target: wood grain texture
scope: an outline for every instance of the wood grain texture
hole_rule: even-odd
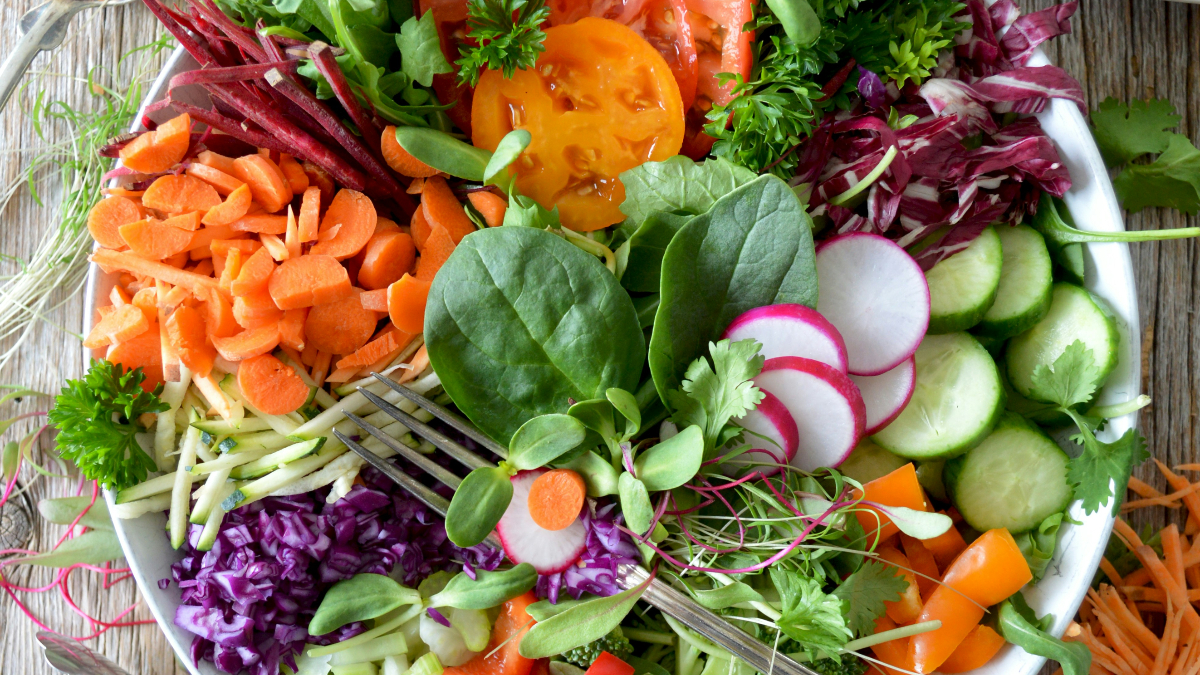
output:
[[[1200,76],[1200,7],[1154,0],[1084,0],[1074,21],[1075,32],[1048,45],[1047,54],[1081,81],[1091,108],[1110,95],[1122,100],[1155,96],[1169,98],[1184,116],[1183,132],[1200,139],[1200,87],[1193,86]],[[1192,241],[1136,244],[1133,253],[1143,331],[1143,388],[1155,401],[1142,415],[1142,429],[1154,454],[1169,464],[1200,460],[1195,423],[1200,410],[1200,331],[1193,330],[1200,303],[1200,271],[1196,267],[1199,243]],[[92,67],[111,67],[119,55],[157,34],[157,26],[144,6],[137,5],[94,10],[79,16],[60,51],[37,58],[34,70],[68,75],[45,80],[50,93],[82,107],[96,102],[80,81]],[[63,305],[53,312],[0,377],[0,382],[17,382],[53,392],[64,377],[78,377],[82,369],[79,344],[71,333],[79,330],[82,314],[82,293],[63,291]],[[155,625],[116,629],[88,643],[136,675],[185,674]],[[35,629],[8,597],[0,597],[0,672],[24,675],[50,675],[33,638]],[[29,253],[46,227],[51,227],[52,210],[38,207],[23,189],[0,215],[0,251]],[[20,176],[28,156],[17,151],[37,145],[33,129],[24,113],[28,100],[12,102],[0,115],[0,186]],[[106,618],[137,600],[131,581],[104,592],[94,575],[77,574],[70,585],[71,595],[90,611]],[[44,623],[67,634],[84,635],[93,630],[55,593],[21,597]],[[1151,208],[1126,219],[1130,229],[1152,229],[1200,225],[1200,219]],[[0,54],[8,53],[15,41],[17,18],[36,3],[29,0],[5,0],[0,6]],[[31,585],[47,584],[53,577],[49,572],[25,568],[14,580]],[[59,527],[40,524],[33,546],[49,546],[62,533]],[[1137,475],[1163,490],[1167,486],[1150,464],[1139,469]],[[37,409],[38,402],[27,401],[0,411],[0,418]],[[34,499],[64,490],[61,483],[42,483],[33,491]],[[1055,4],[1053,0],[1024,0],[1022,7],[1028,12]],[[1150,513],[1136,517],[1137,524],[1162,525],[1163,515]],[[136,619],[150,618],[142,606],[132,616]],[[1,263],[0,274],[10,273],[12,264]]]

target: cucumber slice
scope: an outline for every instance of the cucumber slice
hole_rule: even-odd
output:
[[[1011,339],[1007,346],[1005,358],[1009,381],[1017,392],[1027,398],[1031,398],[1033,372],[1039,365],[1051,366],[1072,342],[1079,340],[1093,353],[1101,385],[1116,365],[1119,338],[1114,321],[1085,288],[1066,283],[1056,283],[1053,288],[1050,310],[1044,318],[1028,331]]]
[[[952,457],[962,453],[981,442],[991,431],[1003,407],[1004,396],[996,363],[978,342],[967,333],[926,336],[916,353],[916,387],[911,400],[899,417],[873,437],[874,441],[892,453],[911,459],[925,460]]]
[[[1033,529],[1049,516],[1064,511],[1072,500],[1072,490],[1067,478],[1069,457],[1052,439],[1018,415],[1009,413],[1004,415],[992,433],[979,445],[960,457],[947,461],[944,471],[944,480],[951,499],[969,525],[980,532],[1003,527],[1016,534]]]
[[[1053,284],[1051,258],[1041,234],[1026,225],[997,227],[997,232],[1003,249],[1003,261],[999,286],[994,303],[975,330],[982,335],[994,338],[1008,338],[1024,332],[1039,322],[1049,312]]]
[[[917,468],[918,482],[930,497],[941,502],[946,502],[950,500],[943,480],[943,472],[945,461],[937,460],[920,463]]]
[[[988,227],[963,250],[940,262],[926,273],[931,305],[928,334],[942,334],[965,330],[980,322],[992,306],[1000,283],[1003,257],[1001,241],[993,227]]]
[[[910,462],[895,455],[881,447],[869,438],[863,438],[848,457],[838,468],[841,473],[864,484],[886,475]]]

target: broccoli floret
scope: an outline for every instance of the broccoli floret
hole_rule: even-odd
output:
[[[822,675],[862,675],[867,671],[867,666],[865,662],[858,658],[853,656],[847,656],[842,658],[842,660],[840,664],[832,659],[820,659],[808,664],[811,669]]]
[[[632,655],[633,648],[630,642],[624,635],[619,625],[611,632],[605,636],[589,644],[566,651],[561,655],[563,659],[585,669],[589,668],[602,652],[607,652],[623,660]]]

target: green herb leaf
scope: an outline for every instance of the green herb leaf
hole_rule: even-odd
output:
[[[1144,101],[1132,100],[1127,107],[1112,97],[1108,97],[1088,116],[1097,145],[1108,167],[1115,167],[1149,153],[1163,153],[1167,148],[1172,134],[1165,130],[1177,127],[1182,118],[1176,112],[1174,105],[1167,99],[1151,99]]]
[[[39,513],[49,522],[61,525],[71,525],[84,509],[88,509],[77,524],[96,529],[113,530],[114,528],[104,497],[98,497],[93,505],[91,496],[79,496],[39,500],[37,505]]]
[[[1024,557],[1029,565],[1035,581],[1042,578],[1052,559],[1059,539],[1063,531],[1064,513],[1058,513],[1047,518],[1033,530],[1014,537]]]
[[[606,397],[616,411],[626,419],[626,429],[621,440],[627,440],[636,435],[641,425],[641,411],[634,395],[624,389],[610,388],[605,393]]]
[[[697,602],[708,609],[717,610],[728,608],[741,603],[756,602],[764,602],[763,596],[747,584],[740,582],[735,582],[729,585],[709,590],[698,590],[694,592]]]
[[[710,159],[702,163],[695,162],[680,154],[661,162],[646,162],[619,175],[625,190],[625,199],[620,208],[634,224],[640,225],[653,215],[661,213],[699,215],[708,211],[717,200],[741,186],[758,178],[754,172],[719,158]]]
[[[454,69],[445,58],[441,50],[436,22],[432,11],[427,11],[421,18],[411,17],[405,21],[401,27],[401,31],[395,38],[395,42],[400,51],[402,72],[408,77],[426,87],[432,86],[433,75],[452,73]]]
[[[635,462],[636,475],[649,491],[654,492],[673,489],[682,485],[695,476],[699,471],[705,455],[705,440],[700,426],[689,426],[665,441],[651,447],[640,455]]]
[[[1012,601],[1006,601],[1001,604],[999,611],[999,630],[1005,640],[1036,656],[1040,656],[1057,661],[1062,668],[1065,675],[1086,675],[1090,670],[1092,659],[1089,649],[1081,643],[1068,643],[1053,637],[1035,626],[1018,612],[1014,607]]]
[[[650,583],[649,578],[640,585],[612,596],[590,600],[571,607],[565,611],[535,624],[521,641],[519,651],[522,656],[533,659],[555,656],[574,648],[588,644],[603,637],[620,625]]]
[[[738,315],[751,308],[780,303],[796,303],[814,307],[818,295],[810,219],[789,185],[768,174],[740,187],[718,200],[708,212],[694,218],[674,236],[663,258],[660,306],[656,314],[649,352],[649,364],[654,383],[661,397],[669,403],[668,392],[679,388],[690,366]]]
[[[607,441],[612,441],[616,439],[616,429],[613,417],[613,405],[605,398],[593,398],[593,399],[577,402],[568,409],[568,414],[581,422],[583,426],[594,432]]]
[[[73,461],[87,479],[99,481],[106,489],[123,489],[144,481],[149,471],[158,469],[155,462],[142,448],[136,436],[146,430],[137,420],[144,413],[165,412],[170,406],[158,398],[162,384],[149,393],[141,387],[144,377],[140,368],[127,372],[122,365],[102,360],[94,361],[83,380],[67,380],[48,416],[49,422],[59,430],[56,442],[61,457]]]
[[[448,538],[457,545],[464,548],[476,545],[485,540],[503,516],[512,498],[513,490],[509,475],[504,469],[497,467],[480,467],[470,472],[456,490],[446,516],[446,529]]]
[[[53,551],[16,559],[16,564],[28,564],[46,567],[63,568],[78,564],[98,565],[122,558],[124,554],[119,541],[113,531],[96,529],[65,541]]]
[[[363,573],[337,583],[326,593],[308,627],[308,632],[313,635],[324,635],[350,623],[374,619],[400,607],[421,602],[421,596],[417,590],[405,587],[386,575]]]
[[[396,138],[401,147],[416,159],[434,168],[456,177],[475,182],[482,182],[486,167],[491,158],[491,153],[475,147],[456,138],[445,132],[423,127],[399,126],[396,130]]]
[[[1100,372],[1095,363],[1093,352],[1080,340],[1074,340],[1055,361],[1052,366],[1038,365],[1031,374],[1032,387],[1031,394],[1034,399],[1052,402],[1064,408],[1071,408],[1079,404],[1090,401],[1100,381]]]
[[[728,339],[709,344],[712,364],[702,355],[687,368],[681,390],[669,391],[667,400],[675,411],[672,418],[678,426],[695,425],[703,430],[704,458],[709,459],[731,436],[729,420],[739,417],[756,408],[764,395],[753,383],[752,379],[760,373],[765,360],[759,352],[761,346],[751,338],[731,344]]]
[[[857,636],[869,635],[875,632],[875,620],[885,613],[885,602],[897,601],[908,587],[908,583],[895,567],[888,566],[872,560],[864,563],[860,569],[849,576],[834,590],[833,595],[841,600],[848,627]]]
[[[538,576],[536,571],[529,563],[521,563],[510,569],[499,571],[476,570],[476,579],[472,579],[464,573],[456,574],[445,587],[429,599],[429,607],[451,607],[476,610],[487,609],[497,606],[532,589],[536,584]]]
[[[607,461],[592,451],[588,450],[584,452],[578,457],[561,465],[565,468],[569,468],[579,473],[584,480],[587,487],[587,494],[594,498],[618,494],[619,472]]]
[[[618,490],[620,499],[621,511],[630,530],[638,534],[643,534],[649,529],[653,515],[653,507],[646,486],[631,474],[627,472],[622,472],[619,479]]]
[[[469,0],[467,7],[468,40],[460,47],[461,58],[456,62],[460,69],[459,78],[461,83],[471,86],[477,84],[481,69],[501,70],[505,78],[511,78],[517,69],[531,69],[544,49],[545,34],[540,27],[549,17],[550,11],[543,0]]]
[[[1113,187],[1123,207],[1135,213],[1148,206],[1157,206],[1173,208],[1193,216],[1200,210],[1200,151],[1195,148],[1187,136],[1180,134],[1171,134],[1165,151],[1151,164],[1128,164],[1113,182]]]
[[[483,182],[487,184],[501,182],[493,180],[511,165],[531,143],[532,137],[528,131],[523,129],[514,129],[503,137],[496,148],[484,171]]]
[[[557,205],[551,210],[547,210],[531,198],[513,192],[509,196],[509,203],[503,221],[503,226],[513,226],[530,227],[538,229],[559,229],[561,225]]]
[[[836,655],[853,636],[842,612],[842,600],[823,591],[818,580],[795,571],[773,566],[769,568],[770,576],[782,599],[782,616],[777,622],[781,631],[801,645],[810,655],[818,651]]]
[[[586,429],[580,421],[570,415],[558,414],[546,414],[531,419],[519,428],[510,441],[508,462],[517,470],[528,470],[545,466],[583,442],[586,435]]]

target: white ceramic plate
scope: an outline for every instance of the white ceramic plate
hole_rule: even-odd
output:
[[[1055,142],[1074,182],[1065,199],[1078,226],[1089,231],[1123,231],[1122,215],[1106,171],[1086,123],[1078,108],[1070,101],[1054,100],[1039,118],[1047,133]],[[1077,504],[1070,515],[1082,525],[1067,525],[1060,545],[1043,581],[1024,593],[1038,614],[1054,614],[1053,632],[1060,636],[1084,596],[1103,553],[1114,520],[1106,509],[1086,517]],[[1099,398],[1100,404],[1126,401],[1140,393],[1140,337],[1135,280],[1127,245],[1107,243],[1087,246],[1087,288],[1106,300],[1116,315],[1122,342],[1119,364]],[[193,635],[173,625],[173,616],[180,603],[178,587],[159,590],[158,580],[170,577],[170,566],[180,558],[164,537],[165,515],[150,514],[134,520],[116,521],[116,530],[141,593],[179,657],[194,675],[215,675],[218,671],[210,664],[192,665],[189,650]],[[976,675],[1034,675],[1045,661],[1010,646]],[[173,54],[147,95],[146,104],[164,97],[167,83],[174,74],[196,68],[195,62],[180,48]],[[94,307],[96,299],[106,298],[115,280],[92,266],[84,307]],[[1126,432],[1136,421],[1135,414],[1110,421],[1104,438],[1111,440]],[[207,100],[190,98],[193,88],[179,92],[183,101],[206,106]],[[1046,65],[1050,61],[1039,51],[1029,65]],[[162,122],[175,114],[167,109],[151,116]],[[85,318],[85,335],[93,320],[91,311]],[[92,355],[85,349],[84,365]],[[112,504],[112,493],[105,496]]]

